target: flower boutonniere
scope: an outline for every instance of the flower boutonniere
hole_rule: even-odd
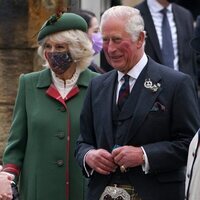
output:
[[[144,87],[151,90],[153,91],[151,92],[156,92],[161,86],[161,84],[159,83],[153,83],[150,79],[150,78],[146,79],[145,78]]]

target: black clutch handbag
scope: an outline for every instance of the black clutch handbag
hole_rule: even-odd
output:
[[[12,200],[20,200],[19,195],[19,193],[17,185],[13,182],[11,185],[13,196]]]

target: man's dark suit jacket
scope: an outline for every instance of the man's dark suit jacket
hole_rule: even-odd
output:
[[[113,70],[98,77],[92,80],[87,92],[82,111],[80,125],[81,135],[78,140],[75,154],[76,158],[84,173],[86,175],[83,164],[85,154],[91,149],[97,149],[102,148],[111,152],[115,144],[124,145],[142,146],[146,152],[150,166],[150,170],[148,174],[143,173],[141,166],[129,169],[127,173],[128,180],[136,189],[143,200],[182,200],[184,196],[184,185],[185,177],[184,170],[187,160],[188,147],[190,142],[200,125],[199,110],[197,104],[197,98],[191,78],[187,75],[159,64],[150,59],[138,78],[127,101],[126,102],[119,116],[118,127],[118,135],[113,136],[113,124],[112,111],[116,101],[114,95],[116,86],[117,72]],[[109,182],[112,175],[101,175],[95,172],[90,177],[88,188],[88,193],[87,200],[98,200],[105,187]],[[145,83],[151,83],[155,87],[148,88]]]
[[[195,52],[191,49],[190,45],[190,41],[193,36],[194,32],[194,30],[193,23],[194,23],[192,15],[189,10],[186,9],[176,4],[172,3],[172,9],[174,17],[176,27],[177,31],[178,53],[179,59],[179,71],[183,71],[182,72],[190,75],[194,81],[197,87],[197,79],[198,81],[197,74],[197,66],[195,58]],[[145,24],[145,30],[147,33],[146,43],[145,48],[145,52],[153,59],[159,63],[163,64],[163,60],[160,47],[159,42],[156,31],[150,11],[147,4],[147,1],[144,1],[135,7],[139,9],[144,20]]]

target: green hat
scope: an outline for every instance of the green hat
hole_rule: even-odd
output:
[[[85,20],[80,16],[76,14],[72,13],[62,13],[59,15],[54,15],[49,18],[42,26],[38,34],[37,40],[39,41],[41,40],[48,35],[58,32],[62,31],[71,30],[80,30],[84,32],[87,32],[87,24]]]

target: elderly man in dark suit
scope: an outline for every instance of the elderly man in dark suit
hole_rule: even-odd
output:
[[[129,200],[182,200],[184,196],[185,170],[189,144],[192,138],[200,126],[200,120],[197,99],[192,78],[186,74],[179,72],[157,63],[144,53],[145,39],[144,22],[138,10],[127,6],[116,6],[105,11],[102,17],[100,25],[103,37],[103,47],[107,60],[115,69],[92,80],[88,89],[81,114],[80,131],[80,136],[77,142],[75,156],[85,176],[89,177],[87,196],[86,200],[120,199]]]
[[[172,50],[164,48],[169,52],[169,51],[173,52],[173,66],[169,66],[177,70],[183,72],[190,75],[197,86],[197,79],[198,81],[197,74],[197,66],[195,56],[195,54],[190,47],[189,43],[193,35],[194,30],[193,25],[194,22],[193,17],[190,11],[174,3],[173,4],[174,0],[145,0],[135,7],[140,10],[140,11],[145,23],[145,30],[147,33],[146,43],[145,48],[145,52],[153,59],[159,63],[165,64],[164,60],[166,56],[162,54],[162,50],[163,44],[162,39],[163,37],[161,28],[162,28],[163,13],[162,12],[163,8],[166,8],[167,12],[167,17],[169,24],[169,28],[171,32],[173,46]]]

